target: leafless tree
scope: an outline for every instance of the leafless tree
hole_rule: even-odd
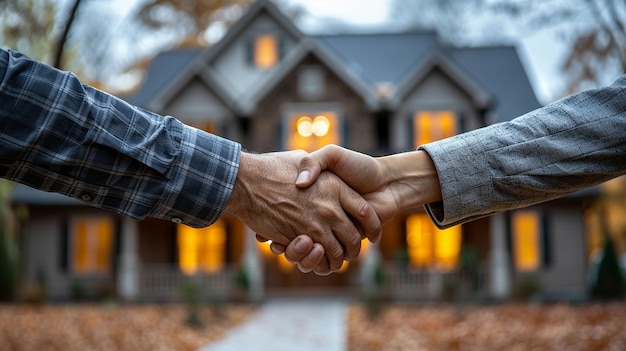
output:
[[[596,85],[606,78],[606,74],[613,75],[626,72],[626,3],[622,0],[440,0],[394,0],[392,15],[397,23],[401,23],[405,28],[436,29],[441,36],[450,42],[467,44],[480,43],[492,43],[515,39],[549,28],[556,29],[557,39],[567,43],[569,48],[561,67],[567,80],[567,89],[562,94],[573,92]]]

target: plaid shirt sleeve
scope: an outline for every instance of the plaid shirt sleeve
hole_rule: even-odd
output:
[[[185,125],[174,118],[161,116],[130,105],[120,99],[80,83],[74,74],[57,70],[12,51],[0,50],[0,176],[46,191],[56,192],[73,197],[95,207],[113,210],[136,219],[147,217],[166,219],[196,227],[209,226],[222,214],[230,197],[238,169],[241,146],[236,143]]]

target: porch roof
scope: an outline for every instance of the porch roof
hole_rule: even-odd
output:
[[[82,202],[70,197],[56,193],[43,191],[21,184],[17,184],[13,190],[11,201],[14,204],[57,206],[67,206],[82,205]]]

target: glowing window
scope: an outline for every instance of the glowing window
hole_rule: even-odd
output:
[[[435,112],[429,111],[420,111],[415,114],[413,119],[414,137],[414,146],[416,147],[431,142],[452,136],[457,134],[458,127],[456,114],[452,111],[439,111]]]
[[[452,269],[457,265],[459,258],[461,243],[461,227],[457,226],[442,230],[438,230],[427,215],[423,213],[409,215],[406,222],[407,230],[407,243],[409,260],[412,265],[418,267],[426,267],[435,266],[442,270],[448,270]]]
[[[533,211],[518,211],[513,213],[512,218],[512,226],[513,246],[515,267],[519,271],[534,271],[538,269],[540,264],[540,222],[539,215]]]
[[[332,112],[322,112],[314,114],[295,114],[288,119],[288,124],[289,128],[287,133],[286,148],[290,150],[301,149],[307,151],[313,151],[325,145],[332,144],[340,144],[340,134],[339,121],[337,115]]]
[[[73,272],[79,274],[103,274],[110,273],[112,265],[112,243],[114,236],[114,224],[112,219],[107,217],[100,218],[80,218],[73,220],[71,226],[72,248],[72,264]]]
[[[181,270],[186,274],[194,274],[200,271],[208,273],[216,272],[222,269],[224,265],[225,259],[226,228],[223,221],[219,220],[210,226],[205,228],[192,228],[185,225],[179,224],[177,228],[178,236],[179,266]]]
[[[254,63],[257,68],[266,69],[274,66],[278,62],[279,56],[279,46],[276,37],[269,35],[262,35],[257,37],[254,43]]]

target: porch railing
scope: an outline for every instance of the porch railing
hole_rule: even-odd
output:
[[[192,275],[185,275],[176,265],[143,265],[140,270],[139,278],[139,291],[141,299],[151,301],[179,301],[183,299],[185,294],[185,289],[196,289],[200,301],[227,299],[235,287],[235,282],[237,271],[235,267],[225,267],[218,272],[212,273],[199,273]]]
[[[465,272],[457,271],[443,272],[435,269],[425,270],[426,269],[418,270],[395,264],[385,264],[383,269],[386,284],[386,288],[391,298],[398,299],[424,300],[445,299],[470,299],[479,296],[484,295],[486,287],[484,269],[480,268],[472,272]]]

